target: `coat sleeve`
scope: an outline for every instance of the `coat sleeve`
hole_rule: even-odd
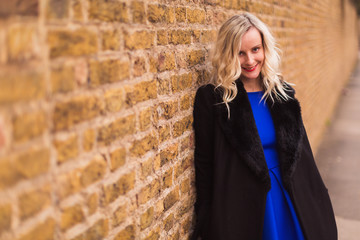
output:
[[[196,94],[195,98],[193,116],[193,126],[195,134],[195,150],[194,154],[195,172],[196,200],[195,206],[196,220],[195,228],[192,239],[196,239],[201,236],[202,238],[204,227],[209,219],[208,215],[210,211],[211,201],[212,197],[213,167],[214,122],[213,105],[214,107],[214,87],[211,85],[207,85],[199,88]]]

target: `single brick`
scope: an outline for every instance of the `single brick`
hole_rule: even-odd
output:
[[[172,207],[175,203],[179,201],[179,188],[177,187],[173,190],[165,197],[164,201],[163,205],[164,203],[164,210],[166,211]]]
[[[134,141],[130,150],[131,155],[134,156],[140,157],[150,150],[156,150],[158,146],[158,141],[155,135],[151,134],[149,134],[141,139],[137,140]]]
[[[56,226],[54,219],[50,218],[47,218],[45,221],[39,224],[31,230],[26,234],[20,237],[19,240],[35,240],[33,239],[40,240],[50,240],[54,238],[55,232],[55,224]]]
[[[11,1],[3,2],[0,9],[0,18],[6,18],[12,16],[18,15],[23,16],[30,16],[34,17],[39,15],[39,9],[40,11],[39,4],[39,0],[29,0],[20,3],[17,1]]]
[[[186,15],[187,13],[187,19],[188,23],[200,23],[204,24],[205,22],[205,11],[200,9],[193,9],[187,8]]]
[[[192,83],[193,76],[192,73],[184,73],[186,74],[178,75],[173,75],[171,78],[171,83],[172,91],[174,92],[178,92],[189,88],[193,85],[193,81]]]
[[[171,30],[169,34],[169,43],[176,44],[190,44],[191,42],[191,31],[187,30]]]
[[[179,153],[178,149],[180,144],[176,143],[172,145],[171,145],[165,149],[160,152],[161,167],[162,166],[163,166],[170,161],[175,160]]]
[[[109,224],[107,219],[100,219],[87,230],[83,235],[83,239],[86,240],[94,240],[105,239],[108,234],[109,228]]]
[[[56,149],[57,153],[57,163],[60,164],[61,164],[68,160],[77,156],[79,152],[78,147],[78,140],[77,135],[73,134],[67,139],[65,140],[56,140],[54,141],[54,145]]]
[[[96,33],[85,29],[79,29],[75,31],[61,30],[55,30],[49,31],[48,35],[47,40],[49,47],[50,53],[50,57],[54,58],[62,56],[78,56],[89,55],[93,54],[97,52],[97,37]]]
[[[173,226],[175,221],[174,216],[174,214],[172,213],[168,215],[165,219],[163,223],[164,225],[164,230],[167,232],[171,231],[170,230]]]
[[[159,140],[161,143],[167,141],[165,140],[169,140],[171,136],[170,133],[170,126],[166,124],[167,125],[160,126],[158,131],[159,133]]]
[[[122,166],[125,164],[126,154],[126,150],[123,148],[119,148],[110,153],[110,161],[111,165],[110,167],[111,171],[113,171]]]
[[[135,115],[131,115],[116,120],[113,122],[105,126],[101,127],[98,131],[98,135],[97,140],[100,145],[108,145],[119,138],[124,136],[128,134],[131,134],[135,132]]]
[[[46,131],[47,127],[46,115],[45,112],[34,112],[36,113],[32,113],[20,115],[15,116],[12,121],[13,125],[13,137],[16,142],[24,142],[29,140],[42,134]]]
[[[98,197],[97,193],[92,193],[94,194],[89,195],[87,198],[86,204],[88,208],[88,214],[91,215],[95,213],[98,207]]]
[[[129,33],[125,33],[124,40],[125,38],[125,47],[130,50],[142,49],[146,49],[151,48],[154,44],[155,36],[155,32],[151,31],[137,31],[131,34]]]
[[[175,9],[176,21],[179,22],[185,22],[186,20],[186,8],[184,7],[178,7]]]
[[[128,215],[127,214],[127,209],[126,205],[121,205],[113,212],[112,223],[113,223],[113,227],[116,227],[125,221]]]
[[[0,234],[6,231],[10,230],[11,226],[12,216],[12,209],[10,204],[0,205]]]
[[[83,21],[84,19],[84,15],[82,9],[82,5],[81,0],[73,0],[72,4],[73,16],[75,20],[79,21]]]
[[[85,152],[91,151],[95,143],[95,130],[93,129],[87,129],[83,134],[83,148]]]
[[[46,86],[44,76],[45,74],[34,71],[20,71],[14,72],[0,71],[0,81],[1,85],[0,90],[0,104],[10,104],[19,101],[28,101],[38,99],[45,97],[46,91]]]
[[[147,202],[150,199],[156,196],[160,191],[160,183],[158,179],[154,179],[151,183],[141,189],[138,195],[138,198],[139,204],[143,204]]]
[[[76,204],[76,205],[63,209],[61,213],[61,218],[60,227],[62,230],[66,230],[74,226],[75,225],[80,223],[84,221],[85,218],[84,215],[82,208],[80,204]]]
[[[17,171],[16,167],[11,157],[7,157],[0,159],[0,189],[4,189],[5,188],[10,187],[16,183],[17,182],[23,179],[24,177],[21,173]]]
[[[56,193],[59,199],[63,199],[72,194],[78,192],[81,188],[82,186],[80,181],[81,173],[81,169],[77,169],[68,173],[62,174],[57,176],[57,181],[59,188],[56,189]]]
[[[169,83],[169,79],[162,79],[158,78],[157,80],[157,84],[158,94],[161,95],[169,94],[170,92]]]
[[[94,87],[97,86],[104,84],[118,82],[125,79],[129,77],[129,64],[126,62],[122,62],[119,60],[112,60],[100,61],[94,60],[90,62],[90,85]]]
[[[163,118],[167,120],[172,118],[177,113],[178,109],[178,102],[176,99],[175,101],[163,102],[158,105],[157,110],[159,117]]]
[[[105,174],[107,165],[105,160],[102,156],[98,155],[94,157],[94,159],[82,170],[80,180],[80,182],[84,188],[85,187],[101,179]]]
[[[51,87],[51,91],[54,93],[58,92],[63,93],[69,92],[75,89],[75,72],[73,67],[71,66],[62,66],[60,67],[51,69],[50,75]]]
[[[163,184],[162,188],[165,189],[171,187],[173,183],[173,169],[171,168],[169,169],[164,173],[162,177],[163,183]]]
[[[135,57],[135,59],[133,61],[133,76],[136,77],[142,76],[146,71],[146,66],[145,59],[140,57]]]
[[[182,195],[187,194],[191,193],[190,192],[190,178],[187,178],[181,182],[180,187],[181,193]]]
[[[19,196],[19,201],[20,219],[23,220],[27,219],[32,216],[33,216],[38,213],[43,209],[50,205],[51,203],[50,191],[47,187],[43,189],[35,190],[30,192],[24,193]]]
[[[126,103],[128,106],[132,106],[136,104],[137,103],[151,99],[155,99],[157,96],[157,89],[156,82],[157,81],[153,80],[152,81],[148,81],[139,83],[132,86],[127,86],[125,87],[126,97]]]
[[[152,174],[153,170],[153,160],[154,159],[150,158],[149,159],[141,163],[141,171],[142,179],[144,179],[148,176]]]
[[[148,208],[140,217],[140,226],[141,230],[143,230],[150,226],[153,220],[154,216],[154,208],[152,207]]]
[[[69,128],[76,124],[80,123],[86,120],[89,120],[99,115],[103,112],[103,108],[101,100],[96,97],[92,96],[78,96],[68,101],[57,103],[54,110],[53,117],[54,130],[64,130]]]
[[[50,153],[49,149],[30,149],[30,150],[17,156],[14,163],[14,167],[15,167],[19,175],[23,177],[24,178],[31,178],[47,172],[49,168],[50,162]]]
[[[18,24],[20,25],[15,25],[10,28],[7,35],[6,39],[8,60],[11,62],[16,61],[25,61],[37,57],[37,53],[35,51],[39,44],[38,34],[38,29],[34,25]]]
[[[171,7],[166,7],[165,10],[165,19],[166,23],[174,23],[176,18],[175,15],[175,9]]]
[[[187,60],[188,66],[194,66],[198,64],[203,64],[205,61],[205,54],[204,50],[193,50],[189,52],[188,52],[187,56]]]
[[[124,95],[122,89],[111,89],[107,91],[106,91],[104,95],[105,100],[106,110],[113,113],[113,112],[117,112],[121,110],[124,106],[125,102]]]
[[[114,0],[89,0],[89,8],[88,12],[89,16],[89,19],[94,20],[98,20],[108,22],[128,22],[129,16],[128,17],[127,7],[125,2],[121,2]]]
[[[68,18],[69,14],[69,0],[61,0],[63,1],[55,0],[47,0],[46,17],[48,19],[64,19]]]
[[[139,115],[139,120],[140,130],[143,131],[150,127],[151,123],[151,117],[153,112],[153,108],[151,107],[149,107],[144,110],[141,111]]]
[[[134,23],[146,23],[146,16],[144,3],[139,1],[133,1],[131,4],[131,5],[133,20]]]
[[[104,186],[104,196],[105,204],[107,205],[115,200],[121,195],[125,194],[129,191],[134,188],[135,184],[135,171],[129,172],[131,173],[126,174],[121,177],[114,183]]]
[[[173,128],[173,136],[176,137],[180,136],[181,135],[186,131],[190,130],[192,126],[192,116],[187,116],[182,119],[174,123]]]
[[[114,240],[134,240],[136,237],[135,226],[133,225],[129,225],[124,229],[119,232],[115,237]]]
[[[119,50],[120,47],[119,34],[117,30],[110,30],[102,32],[102,49],[105,50]]]
[[[148,20],[153,23],[164,22],[165,20],[165,12],[166,6],[164,5],[153,4],[149,4],[148,7]]]
[[[157,31],[157,44],[160,45],[164,45],[168,44],[168,35],[166,30],[161,30]]]
[[[201,32],[201,40],[200,42],[204,44],[212,42],[214,42],[216,38],[217,34],[218,33],[214,30],[205,30]]]
[[[182,96],[180,100],[180,109],[182,110],[186,110],[190,108],[191,104],[190,96],[191,95],[187,94],[183,96]]]

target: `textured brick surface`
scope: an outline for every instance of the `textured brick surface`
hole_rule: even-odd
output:
[[[193,156],[194,136],[192,129],[192,109],[196,88],[210,80],[211,66],[210,59],[212,47],[221,24],[232,15],[244,11],[254,13],[269,25],[282,50],[282,70],[285,80],[295,84],[297,96],[301,103],[303,117],[312,146],[315,151],[338,99],[356,61],[358,44],[355,9],[349,0],[256,1],[220,0],[191,1],[95,0],[16,0],[0,2],[0,240],[56,239],[69,240],[125,239],[168,240],[189,239],[194,224],[193,205],[195,200]]]

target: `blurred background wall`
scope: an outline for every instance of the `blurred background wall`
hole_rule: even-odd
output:
[[[143,1],[106,0],[0,0],[0,239],[44,240],[49,239],[186,239],[191,231],[193,223],[194,184],[193,156],[192,107],[195,90],[208,79],[208,56],[218,28],[225,19],[243,11],[252,12],[270,26],[283,51],[283,72],[286,80],[293,83],[302,106],[303,115],[309,136],[315,151],[338,99],[356,61],[358,52],[358,26],[354,3],[349,0],[176,0]]]

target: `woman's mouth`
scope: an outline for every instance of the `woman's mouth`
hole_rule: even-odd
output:
[[[255,66],[247,68],[243,67],[241,68],[243,69],[247,72],[251,72],[255,70],[258,65],[257,63]]]

